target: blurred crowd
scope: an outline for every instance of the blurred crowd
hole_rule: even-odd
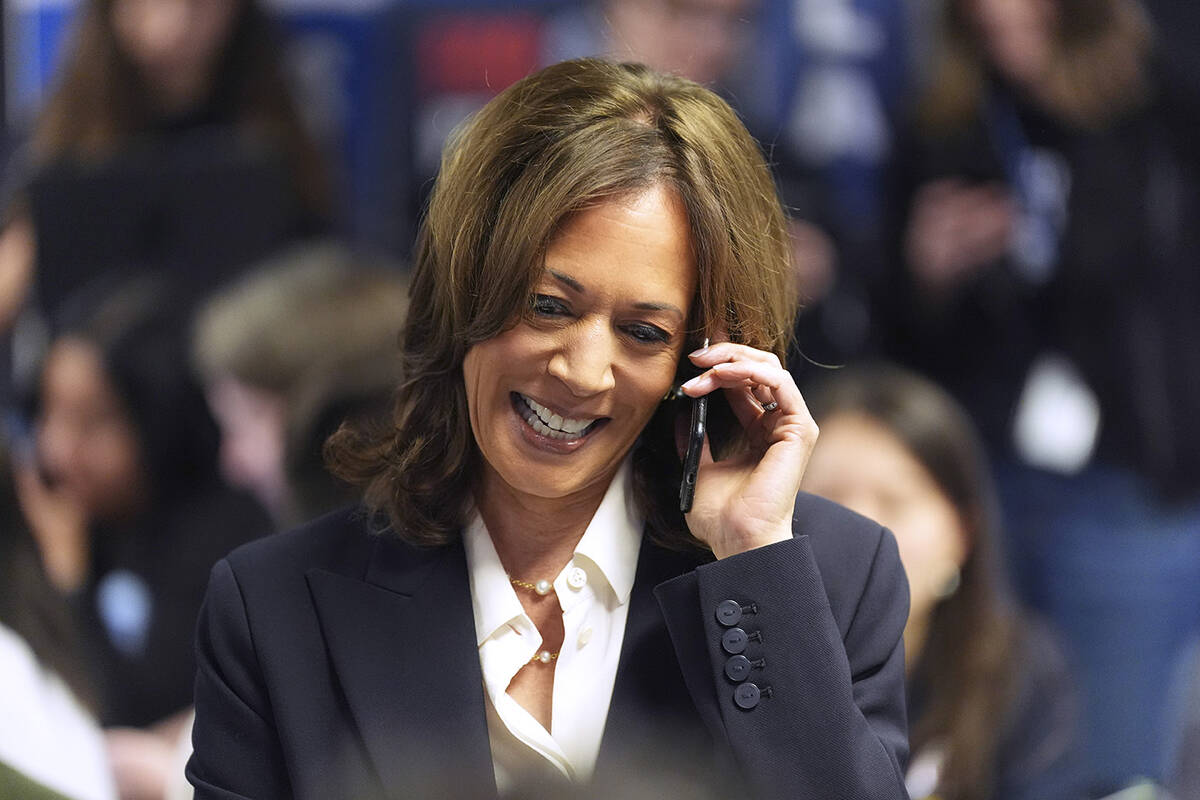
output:
[[[386,426],[397,381],[396,337],[407,305],[406,261],[441,143],[459,121],[518,76],[563,58],[602,55],[684,75],[718,90],[737,109],[769,154],[790,219],[796,281],[806,299],[790,364],[823,431],[803,485],[885,524],[897,535],[913,604],[905,635],[910,699],[910,795],[945,800],[1200,796],[1200,153],[1192,141],[1200,128],[1200,14],[1187,5],[1133,0],[634,0],[394,3],[386,102],[400,124],[386,151],[314,121],[310,112],[345,100],[312,94],[327,58],[296,50],[280,5],[246,0],[79,0],[37,117],[7,130],[0,232],[0,798],[185,798],[194,623],[212,564],[232,548],[355,500],[323,467],[322,443],[343,421]],[[386,219],[371,217],[379,186],[387,186]]]

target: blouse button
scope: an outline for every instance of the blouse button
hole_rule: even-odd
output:
[[[580,648],[586,646],[590,641],[593,634],[593,630],[590,626],[580,631],[577,641]]]
[[[585,570],[579,567],[574,567],[568,572],[567,579],[567,583],[570,588],[577,590],[581,589],[587,584],[587,574]]]

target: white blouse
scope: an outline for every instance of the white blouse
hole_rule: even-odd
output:
[[[552,581],[563,611],[565,638],[556,664],[552,703],[552,724],[549,732],[506,692],[516,673],[541,651],[542,637],[526,612],[500,561],[482,518],[477,511],[463,533],[487,707],[487,722],[497,786],[501,792],[548,777],[585,782],[591,776],[597,758],[614,685],[644,524],[633,503],[631,466],[628,458],[615,476],[568,564]]]
[[[58,676],[40,664],[25,641],[9,628],[0,624],[0,761],[46,787],[77,800],[114,800],[116,795],[102,732],[92,718]]]

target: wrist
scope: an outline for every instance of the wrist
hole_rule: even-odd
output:
[[[763,547],[792,539],[793,535],[790,527],[775,530],[755,532],[748,534],[725,537],[712,543],[712,550],[718,560]]]

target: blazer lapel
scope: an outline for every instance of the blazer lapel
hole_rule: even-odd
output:
[[[702,561],[700,556],[670,552],[650,542],[648,535],[643,539],[615,684],[595,774],[598,785],[617,785],[635,771],[650,770],[650,774],[693,772],[697,759],[707,759],[713,751],[714,735],[723,735],[711,682],[693,687],[685,678],[678,653],[655,595],[656,586],[672,579],[693,582],[693,608],[699,606],[691,571]],[[701,644],[700,661],[707,667],[708,657]],[[688,616],[700,625],[697,614]]]
[[[437,796],[492,797],[496,795],[465,555],[461,544],[422,551],[383,536],[376,539],[365,581],[318,569],[306,574],[334,670],[367,750],[390,796]]]

